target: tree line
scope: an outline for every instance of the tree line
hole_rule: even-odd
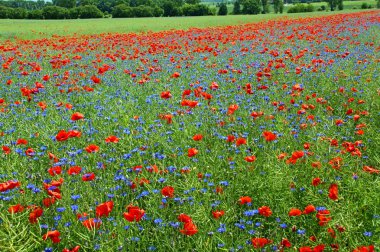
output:
[[[89,18],[100,18],[107,17],[120,18],[129,17],[192,16],[219,15],[227,15],[228,11],[226,3],[218,3],[218,13],[215,8],[211,8],[205,4],[201,4],[201,0],[52,0],[52,2],[46,2],[42,0],[33,1],[29,0],[7,0],[9,1],[0,0],[0,19],[10,18],[11,19],[66,19]],[[233,9],[232,14],[264,14],[269,12],[269,0],[235,0],[233,3]],[[270,0],[273,5],[275,13],[282,13],[284,8],[284,0]],[[343,0],[327,0],[332,10],[336,8],[343,9]],[[310,11],[310,8],[300,6],[294,7],[292,11],[297,12]],[[378,7],[380,7],[380,0],[378,0]]]

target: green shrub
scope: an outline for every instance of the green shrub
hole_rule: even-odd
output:
[[[69,11],[67,8],[56,6],[47,6],[42,9],[42,14],[44,19],[62,19],[69,18]]]
[[[182,14],[185,16],[200,16],[213,15],[213,13],[211,9],[207,6],[203,4],[194,4],[196,5],[185,4],[182,8]]]
[[[27,14],[28,14],[26,9],[22,8],[14,8],[11,13],[11,14],[10,18],[15,19],[23,19],[27,18]]]
[[[43,19],[43,15],[42,10],[32,10],[28,12],[27,17],[29,19]]]
[[[228,11],[227,6],[225,3],[221,3],[219,7],[218,14],[219,15],[227,15]]]
[[[304,5],[306,4],[297,4],[293,6],[288,10],[288,13],[296,13],[309,12],[313,12],[314,10],[314,6],[310,4]]]

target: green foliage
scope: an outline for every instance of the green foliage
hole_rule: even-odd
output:
[[[23,8],[15,8],[12,10],[12,14],[11,18],[14,19],[23,19],[27,18],[27,10]]]
[[[200,16],[213,15],[213,13],[209,7],[203,4],[194,4],[196,5],[185,4],[182,8],[182,14],[185,16]]]
[[[377,0],[377,8],[379,8],[380,10],[380,0]]]
[[[76,0],[54,0],[52,1],[54,5],[61,7],[70,8],[74,8],[76,5]]]
[[[310,4],[297,4],[295,5],[290,8],[289,7],[288,13],[296,13],[309,12],[313,12],[314,10],[314,6]]]
[[[270,13],[269,12],[269,7],[268,0],[261,0],[262,6],[262,14]]]
[[[180,7],[176,6],[176,4],[172,1],[165,1],[162,5],[163,12],[163,16],[167,17],[180,16],[182,15],[182,12]]]
[[[44,19],[64,19],[69,18],[69,12],[67,8],[56,6],[47,6],[42,9],[42,14]]]
[[[128,6],[125,4],[122,4],[115,6],[113,10],[112,15],[114,18],[120,18],[141,17],[158,17],[163,15],[164,14],[164,10],[156,6],[154,7],[142,5],[136,7],[132,7]]]
[[[237,15],[240,14],[241,14],[241,8],[239,0],[236,0],[234,3],[233,10],[233,14]]]
[[[242,14],[255,14],[255,15],[260,13],[261,11],[261,6],[260,8],[261,3],[260,0],[243,0],[242,3],[243,7]]]
[[[83,18],[81,19],[88,18],[101,18],[103,17],[103,13],[95,6],[93,5],[88,5],[84,6],[80,6],[72,9],[76,9],[78,13],[78,18]]]
[[[185,3],[191,5],[199,4],[201,1],[202,0],[185,0]]]
[[[0,4],[0,18],[2,19],[11,18],[13,10],[13,9],[8,7],[2,6]]]
[[[27,17],[29,19],[43,19],[43,14],[42,10],[32,10],[28,12]]]
[[[274,11],[276,14],[279,13],[283,13],[284,5],[284,4],[283,0],[274,0],[273,3],[274,7]]]
[[[228,11],[227,6],[225,3],[221,3],[219,7],[218,14],[219,15],[227,15]]]
[[[132,8],[125,4],[121,4],[114,7],[112,13],[112,17],[117,18],[129,17],[133,17],[133,13]]]

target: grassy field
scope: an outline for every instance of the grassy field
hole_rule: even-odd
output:
[[[380,21],[379,10],[305,19],[303,14],[280,20],[274,15],[163,19],[85,20],[49,21],[4,21],[0,29],[20,38],[40,38],[36,40],[8,41],[0,46],[0,252],[70,252],[97,251],[220,252],[233,251],[336,252],[375,252],[380,248],[380,86]],[[262,17],[275,20],[236,26],[134,34],[104,34],[80,36],[85,33],[126,32],[195,27],[262,21]],[[55,33],[68,36],[45,38]]]
[[[85,34],[114,33],[132,33],[152,31],[158,31],[174,29],[188,29],[192,27],[202,28],[208,27],[234,25],[286,18],[291,18],[314,17],[335,14],[331,12],[312,12],[314,13],[278,14],[254,15],[240,15],[218,16],[195,17],[145,18],[119,19],[93,19],[71,20],[0,20],[0,41],[20,39],[34,39],[56,35],[62,36],[66,35]],[[344,10],[337,13],[349,13],[358,11],[360,10]]]
[[[376,7],[376,1],[372,0],[368,1],[344,1],[344,9],[346,10],[350,10],[361,9],[361,4],[366,3],[374,8]],[[310,3],[315,7],[315,11],[317,11],[321,6],[325,6],[327,10],[328,8],[328,3],[326,2],[313,2],[315,3]],[[286,12],[294,5],[292,4],[285,4],[284,7],[284,13],[288,13]],[[206,4],[217,9],[216,4],[218,3],[214,2],[203,2]],[[232,3],[227,5],[228,11],[231,14],[233,10],[233,5]],[[269,7],[270,12],[274,12],[273,7],[273,5],[270,5],[270,9]]]

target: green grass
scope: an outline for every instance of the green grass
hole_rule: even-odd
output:
[[[173,29],[188,29],[192,27],[202,28],[207,27],[237,25],[247,23],[258,22],[286,17],[291,18],[296,18],[313,17],[334,14],[337,12],[312,12],[314,13],[280,14],[252,15],[207,16],[201,17],[177,17],[143,18],[121,19],[103,19],[69,20],[0,20],[0,41],[20,39],[35,39],[49,37],[56,35],[60,36],[78,34],[120,33],[131,33],[168,30]],[[350,13],[360,10],[345,10],[337,13]]]
[[[361,4],[366,3],[374,8],[376,7],[376,1],[372,0],[368,1],[345,1],[343,2],[344,8],[344,10],[348,10],[361,9]],[[329,10],[328,3],[326,2],[313,2],[315,3],[310,3],[315,7],[315,11],[317,11],[321,6],[325,6],[327,11]],[[286,12],[294,5],[292,4],[285,4],[284,9],[284,13],[288,13]],[[217,2],[203,2],[206,4],[217,9],[218,10],[216,6]],[[227,5],[228,10],[228,14],[233,12],[233,5],[232,3]],[[272,3],[269,8],[270,12],[274,12]]]

